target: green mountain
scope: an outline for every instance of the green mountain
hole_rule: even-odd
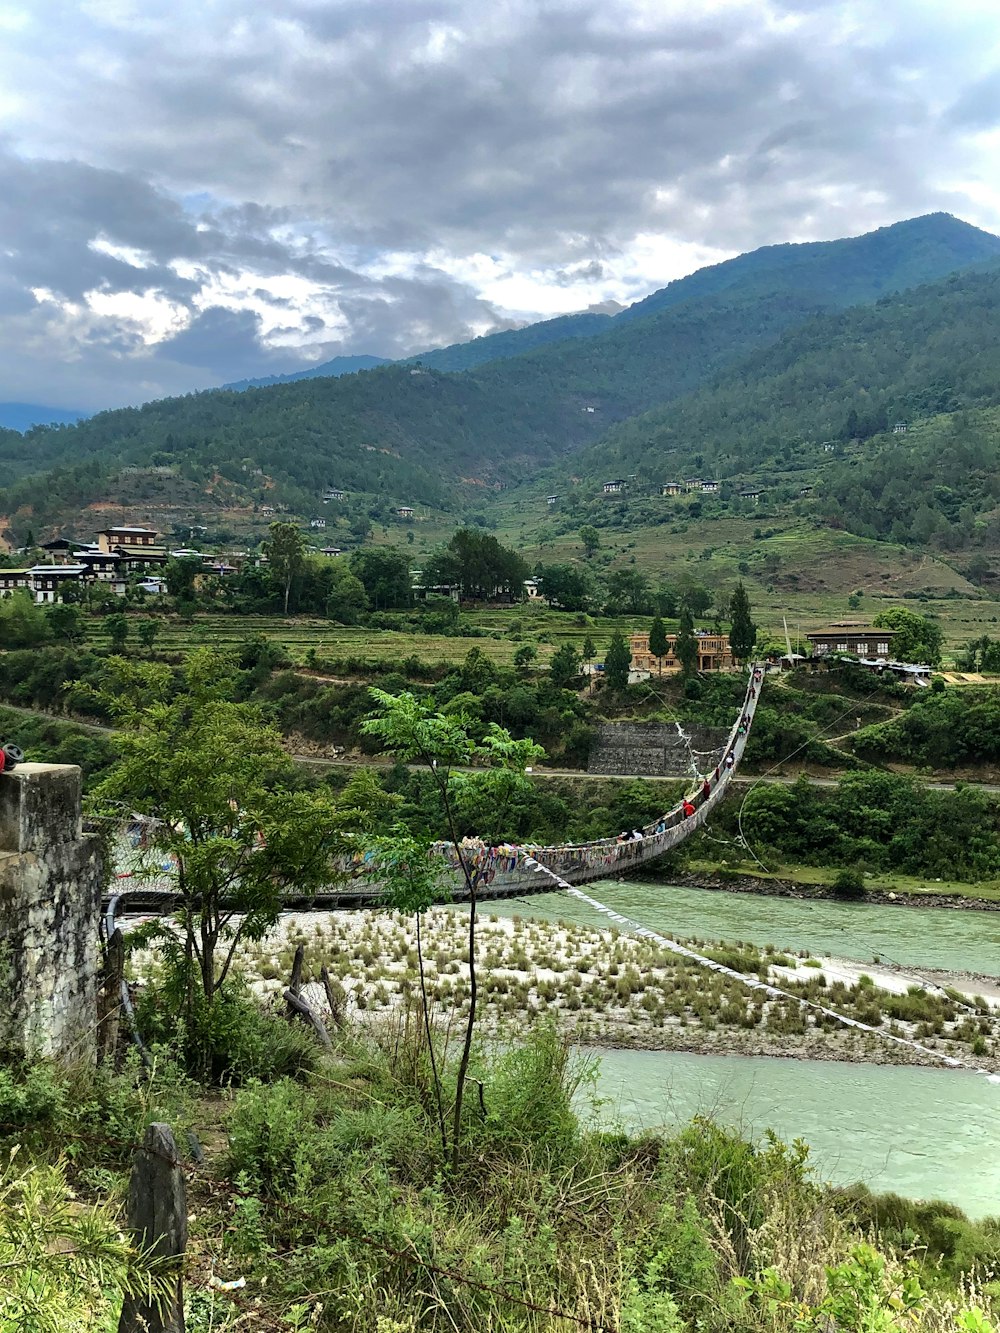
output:
[[[505,330],[479,337],[467,342],[431,350],[409,358],[409,362],[444,371],[466,371],[495,360],[517,356],[549,344],[596,336],[608,330],[614,317],[610,314],[591,311],[557,317],[515,329]]]
[[[1000,405],[1000,270],[956,274],[941,282],[884,298],[875,304],[826,314],[786,333],[771,346],[752,353],[695,392],[619,424],[573,463],[573,471],[585,477],[584,490],[596,495],[600,480],[610,474],[636,474],[636,492],[691,473],[720,480],[722,494],[734,497],[751,478],[767,477],[767,489],[788,501],[798,493],[804,470],[820,468],[818,482],[803,508],[857,534],[957,549],[982,544],[1000,547],[1000,433],[995,408]]]
[[[828,242],[792,243],[764,247],[679,279],[629,307],[617,317],[623,321],[644,317],[685,303],[736,293],[742,298],[788,290],[825,304],[845,307],[870,302],[891,293],[933,281],[957,270],[1000,259],[1000,238],[945,213],[935,213],[897,223],[859,236]]]
[[[270,497],[301,513],[315,506],[324,487],[333,485],[387,504],[420,503],[459,513],[498,487],[514,485],[564,457],[582,455],[572,470],[662,472],[664,449],[698,452],[717,469],[756,466],[779,439],[834,435],[848,428],[848,412],[869,413],[874,384],[878,410],[912,414],[985,398],[992,390],[990,311],[998,278],[986,270],[898,297],[878,296],[885,288],[990,261],[1000,252],[1000,240],[944,215],[932,215],[846,241],[767,248],[685,279],[617,317],[569,317],[442,351],[454,357],[478,355],[476,343],[490,344],[497,357],[461,373],[445,373],[425,364],[393,364],[337,378],[321,376],[241,392],[218,390],[100,414],[77,425],[0,438],[0,513],[28,508],[37,527],[106,494],[108,481],[125,465],[171,466],[186,483],[232,501],[253,499],[258,468],[266,475]],[[574,334],[511,356],[497,351],[552,332],[551,324]],[[841,311],[847,294],[879,303]]]
[[[391,364],[405,364],[446,371],[465,371],[494,360],[508,358],[554,342],[593,336],[602,332],[610,325],[613,316],[607,313],[583,312],[481,336],[466,342],[426,351],[397,363],[390,359],[367,355],[337,357],[301,371],[259,378],[246,379],[225,384],[222,388],[240,391],[250,388],[259,388],[323,377],[336,377]]]
[[[327,361],[299,371],[257,378],[249,378],[228,383],[222,386],[223,389],[241,391],[256,387],[269,387],[279,384],[296,382],[300,380],[325,377],[337,377],[375,368],[390,363],[388,359],[370,355],[353,355],[351,356],[339,356]]]

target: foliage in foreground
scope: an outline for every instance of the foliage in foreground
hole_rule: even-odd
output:
[[[121,1140],[118,1161],[90,1141],[71,1165],[78,1195],[105,1194],[114,1173],[91,1162],[123,1167],[145,1119],[214,1115],[225,1122],[226,1147],[202,1169],[213,1182],[199,1191],[188,1266],[188,1325],[198,1332],[240,1327],[249,1306],[257,1328],[313,1328],[338,1333],[562,1333],[577,1327],[643,1333],[991,1333],[991,1280],[1000,1269],[1000,1233],[993,1222],[971,1223],[954,1208],[823,1188],[809,1169],[805,1145],[784,1146],[768,1135],[758,1147],[701,1118],[670,1138],[587,1128],[579,1117],[596,1073],[592,1064],[572,1056],[550,1028],[541,1024],[522,1044],[476,1051],[471,1070],[483,1094],[466,1102],[463,1165],[452,1174],[439,1138],[421,1017],[414,1008],[388,1024],[336,1036],[333,1055],[304,1077],[248,1082],[230,1102],[205,1102],[196,1088],[153,1073],[160,1089],[137,1090],[134,1068],[122,1079],[103,1075],[89,1092],[41,1066],[0,1083],[0,1113],[19,1112],[36,1161],[30,1189],[57,1201],[68,1197],[64,1180],[46,1164],[75,1141],[80,1103],[94,1111],[102,1101]],[[60,1224],[58,1208],[32,1230],[52,1284],[45,1296],[50,1323],[11,1325],[36,1330],[114,1329],[121,1273],[109,1258],[102,1282],[80,1284],[53,1240]],[[235,1303],[209,1288],[207,1272],[247,1280]],[[0,1245],[18,1222],[0,1191]],[[90,1322],[72,1322],[70,1301],[81,1299]],[[17,1078],[31,1083],[19,1104]],[[447,1048],[446,1025],[435,1036]]]
[[[19,1160],[15,1149],[0,1168],[0,1329],[15,1333],[113,1333],[124,1293],[150,1297],[166,1290],[166,1282],[156,1276],[155,1268],[122,1236],[115,1210],[108,1207],[80,1207],[75,1201],[61,1163],[33,1166]]]

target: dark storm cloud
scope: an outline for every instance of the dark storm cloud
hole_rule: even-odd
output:
[[[406,352],[502,324],[530,307],[532,284],[589,302],[655,285],[628,265],[641,238],[731,252],[770,242],[847,234],[941,206],[992,226],[954,183],[975,176],[974,135],[998,122],[1000,76],[985,65],[993,19],[975,0],[747,0],[695,5],[669,0],[271,0],[38,0],[6,34],[0,60],[9,147],[0,196],[0,309],[17,311],[14,375],[48,347],[62,347],[80,374],[91,355],[98,385],[198,387],[216,375],[265,373],[282,368],[313,358],[342,351]],[[126,321],[116,328],[29,305],[31,287],[80,305],[90,293],[145,293],[179,311],[184,324],[151,340]],[[488,266],[520,284],[506,314],[482,294]],[[284,274],[299,281],[286,289],[270,283]]]
[[[288,219],[282,211],[256,205],[217,208],[211,213],[191,213],[169,194],[125,172],[64,161],[25,161],[10,151],[0,152],[0,237],[0,315],[0,399],[16,395],[86,408],[215,385],[225,379],[284,372],[356,347],[355,339],[375,338],[367,346],[385,355],[404,355],[419,347],[468,336],[471,321],[491,327],[502,323],[495,310],[444,273],[427,268],[410,278],[371,278],[318,251],[308,238],[279,239]],[[304,279],[316,296],[348,314],[347,327],[330,329],[324,317],[301,309],[301,299],[249,284],[245,288],[246,309],[205,303],[205,290],[248,273],[264,278]],[[132,294],[173,310],[187,326],[154,340],[144,334],[140,313],[99,317],[89,307]],[[254,303],[290,315],[265,338]],[[308,349],[280,344],[294,341],[297,332],[309,343]]]

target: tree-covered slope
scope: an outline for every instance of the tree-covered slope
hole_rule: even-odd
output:
[[[460,371],[469,370],[492,361],[521,355],[548,344],[596,336],[608,330],[614,317],[608,313],[582,312],[533,323],[519,328],[499,331],[465,342],[423,352],[409,361],[443,371]]]
[[[884,295],[934,281],[960,269],[1000,260],[1000,238],[946,214],[938,213],[907,220],[858,236],[833,241],[767,246],[691,274],[633,304],[617,318],[623,321],[641,318],[687,302],[735,292],[744,297],[784,290],[813,295],[816,300],[843,307],[874,301]]]
[[[618,425],[572,465],[595,484],[607,472],[632,473],[654,485],[694,466],[720,480],[789,464],[821,466],[822,476],[810,503],[829,519],[863,535],[939,544],[952,550],[974,542],[1000,540],[995,510],[1000,504],[1000,435],[995,414],[976,410],[1000,406],[1000,271],[954,275],[943,282],[885,298],[875,305],[822,315],[740,362],[694,393]],[[893,434],[895,424],[906,424],[906,433]]]
[[[756,461],[775,439],[837,435],[852,407],[913,414],[964,402],[992,401],[1000,366],[991,351],[998,275],[974,273],[856,310],[831,312],[848,291],[874,293],[872,273],[882,262],[887,285],[935,266],[960,267],[1000,248],[1000,240],[945,217],[904,223],[852,241],[774,248],[732,262],[724,283],[715,269],[687,280],[687,298],[637,317],[609,319],[603,332],[571,338],[489,361],[463,373],[442,373],[426,365],[392,365],[335,378],[321,376],[244,392],[218,390],[100,414],[76,425],[0,437],[0,481],[8,485],[57,467],[61,475],[22,482],[0,497],[0,513],[28,503],[39,517],[98,498],[105,476],[125,464],[173,464],[187,480],[209,487],[216,475],[236,483],[259,468],[278,486],[278,497],[305,505],[329,484],[396,502],[417,502],[455,510],[493,485],[508,486],[606,436],[600,448],[583,456],[592,471],[645,468],[651,478],[664,448],[696,449],[720,467]],[[546,324],[509,334],[536,337]]]
[[[225,384],[221,387],[228,390],[242,391],[251,388],[269,387],[279,384],[292,383],[300,380],[325,377],[337,377],[375,368],[390,363],[388,359],[370,355],[354,355],[350,356],[340,356],[299,371],[257,378],[249,378]]]

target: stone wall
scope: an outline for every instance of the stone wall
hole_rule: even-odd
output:
[[[95,1055],[96,996],[101,898],[101,865],[98,838],[81,832],[81,770],[76,766],[26,763],[0,776],[0,1049],[9,1053],[54,1057],[67,1062],[92,1062]]]
[[[679,733],[678,726],[656,723],[603,723],[596,728],[597,735],[589,757],[588,771],[593,774],[682,777],[691,776],[692,757],[699,772],[714,768],[719,761],[728,733],[727,728],[717,728],[688,723],[681,724],[684,736]]]

